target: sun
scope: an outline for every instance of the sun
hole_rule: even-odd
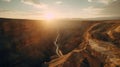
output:
[[[52,13],[45,13],[44,15],[44,19],[47,20],[53,20],[55,17],[56,16]]]

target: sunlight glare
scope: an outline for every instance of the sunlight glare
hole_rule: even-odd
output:
[[[47,20],[53,20],[55,18],[54,14],[50,13],[46,13],[44,16],[44,19]]]

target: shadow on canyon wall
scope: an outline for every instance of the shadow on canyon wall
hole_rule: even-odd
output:
[[[120,21],[118,20],[90,21],[81,21],[77,20],[71,21],[59,21],[55,23],[54,22],[54,26],[49,27],[45,21],[31,20],[8,19],[0,19],[0,67],[119,67],[120,65]],[[63,54],[63,56],[58,57],[56,53],[56,48],[54,44],[54,42],[57,36],[57,32],[59,32],[60,35],[57,41],[58,45],[59,43],[59,48]]]

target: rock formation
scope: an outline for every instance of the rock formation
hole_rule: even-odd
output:
[[[52,27],[53,26],[50,27],[47,25],[42,21],[29,20],[9,19],[0,19],[0,67],[120,67],[120,21],[118,20],[95,21],[74,21],[76,20],[70,21],[60,21],[55,23],[56,26]],[[62,54],[63,55],[57,56],[56,52],[56,48],[55,44],[59,44],[58,49]],[[56,41],[57,34],[59,34],[59,36]],[[60,31],[59,32],[59,33],[56,32]]]
[[[79,47],[77,47],[60,57],[52,60],[52,61],[48,63],[49,65],[49,67],[120,67],[120,22],[116,21],[105,21],[103,22],[96,22],[91,24],[93,25],[91,25],[87,28],[85,32],[82,36],[84,36],[82,39],[82,42],[77,46]],[[80,39],[72,43],[72,46],[74,46],[74,43],[78,42]],[[73,40],[72,40],[73,42],[75,37],[73,35]],[[62,48],[63,52],[65,51]],[[81,32],[80,30],[79,34]],[[67,41],[70,42],[70,41],[71,40]],[[81,37],[81,36],[77,36],[80,37]],[[65,45],[64,43],[63,45]]]

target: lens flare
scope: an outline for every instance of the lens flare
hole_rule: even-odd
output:
[[[55,17],[53,13],[47,13],[44,15],[44,19],[47,20],[53,20]]]

